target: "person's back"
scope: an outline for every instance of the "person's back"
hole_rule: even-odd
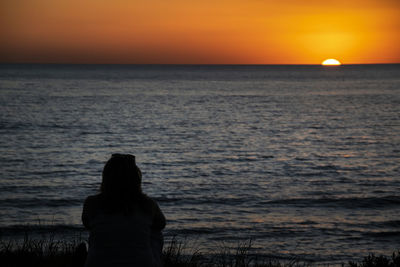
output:
[[[165,226],[165,218],[155,201],[141,193],[132,198],[125,199],[122,197],[123,191],[118,198],[107,196],[107,190],[104,186],[112,187],[104,181],[105,171],[103,171],[103,176],[102,193],[87,198],[84,205],[82,216],[83,225],[90,231],[89,242],[89,249],[85,267],[128,266],[161,266],[162,235],[161,231]],[[131,201],[130,205],[123,205],[120,200],[127,201]]]

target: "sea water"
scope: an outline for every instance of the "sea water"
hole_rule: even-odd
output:
[[[82,230],[81,211],[84,197],[98,192],[103,165],[112,153],[130,153],[136,155],[138,165],[143,171],[143,191],[157,200],[168,221],[165,231],[166,238],[176,235],[196,244],[200,250],[206,251],[220,244],[232,246],[251,240],[254,253],[267,254],[285,258],[297,258],[322,263],[336,263],[365,256],[371,252],[388,255],[400,247],[400,65],[362,65],[332,67],[312,66],[192,66],[80,65],[0,65],[0,233],[3,238],[19,234],[22,226],[39,224],[44,229],[61,232],[77,232]]]

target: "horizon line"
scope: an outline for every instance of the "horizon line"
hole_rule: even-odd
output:
[[[321,64],[311,64],[305,63],[305,64],[275,63],[269,63],[265,64],[257,63],[251,63],[247,64],[243,63],[58,63],[52,62],[48,63],[28,62],[0,62],[0,65],[121,65],[152,66],[313,66],[336,67],[344,66],[367,65],[399,65],[400,62],[392,63],[343,63],[340,65],[325,66]]]

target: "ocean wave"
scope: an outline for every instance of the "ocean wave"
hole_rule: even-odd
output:
[[[63,198],[65,199],[57,198],[40,198],[15,198],[1,199],[0,204],[0,208],[36,208],[49,207],[53,208],[58,207],[62,207],[82,205],[83,200],[74,198]]]
[[[390,237],[392,238],[396,236],[400,237],[400,231],[382,231],[378,232],[374,232],[364,233],[365,236],[368,236],[377,238],[381,238]]]
[[[266,200],[256,196],[244,195],[238,195],[222,197],[200,197],[187,195],[180,197],[153,197],[156,201],[167,206],[174,205],[183,206],[188,205],[193,206],[212,205],[236,206],[257,207],[280,206],[311,207],[323,207],[346,208],[350,209],[357,208],[381,208],[397,206],[400,204],[400,196],[396,196],[392,195],[380,197],[360,197],[338,198],[331,197],[311,198],[290,198],[284,199]],[[84,199],[76,198],[66,198],[36,197],[34,198],[9,198],[1,199],[0,207],[5,208],[30,208],[53,207],[63,207],[78,206],[82,205]],[[399,225],[398,220],[391,223]]]
[[[186,196],[181,198],[175,197],[156,197],[155,200],[161,203],[173,203],[181,205],[203,205],[211,204],[232,205],[242,204],[246,203],[253,202],[257,199],[254,197],[245,197],[241,196],[229,197],[206,197]]]
[[[293,205],[299,207],[319,206],[330,207],[355,208],[382,208],[396,205],[400,205],[400,196],[386,196],[382,197],[370,197],[360,198],[356,197],[344,198],[300,198],[286,199],[276,200],[265,202],[265,204],[282,205]]]
[[[1,185],[0,188],[0,194],[1,192],[10,193],[20,192],[27,193],[31,192],[34,190],[38,192],[47,192],[50,190],[60,189],[55,186],[47,186],[41,185],[43,186],[38,185],[34,186],[29,186],[12,184],[8,184],[6,185]]]
[[[29,237],[36,235],[59,235],[68,234],[69,236],[85,232],[83,225],[78,225],[56,224],[21,224],[17,225],[6,226],[0,227],[0,239],[10,237],[14,238],[18,236],[24,236],[29,235]]]
[[[0,128],[3,130],[13,130],[11,131],[20,130],[27,130],[33,127],[35,126],[31,123],[25,122],[17,122],[19,121],[14,122],[4,121],[0,121]]]
[[[275,206],[277,205],[282,206],[311,207],[324,207],[347,208],[381,208],[395,206],[400,204],[400,196],[393,196],[395,195],[380,197],[361,197],[339,198],[329,198],[325,197],[317,198],[294,198],[271,200],[264,200],[254,196],[244,196],[236,195],[238,196],[224,197],[191,197],[187,196],[179,198],[180,197],[159,197],[154,199],[161,203],[173,203],[181,205],[186,204],[196,205],[209,204],[216,204],[232,206],[240,205],[253,206]]]

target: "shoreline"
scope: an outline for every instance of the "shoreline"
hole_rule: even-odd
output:
[[[388,252],[385,256],[371,253],[366,253],[363,259],[341,260],[343,261],[329,259],[318,261],[309,260],[298,257],[284,257],[267,253],[252,253],[252,241],[248,240],[234,247],[222,247],[212,253],[205,253],[199,249],[190,246],[188,241],[175,236],[164,243],[163,256],[164,267],[176,266],[185,267],[193,267],[197,266],[212,267],[234,267],[242,267],[253,266],[257,267],[308,266],[338,266],[361,267],[396,267],[400,266],[400,249],[398,248]],[[42,233],[42,235],[32,235],[27,228],[23,239],[4,238],[0,235],[0,265],[5,267],[10,266],[47,266],[60,267],[79,266],[82,261],[82,252],[77,249],[83,243],[87,243],[87,238],[84,238],[81,234],[69,239],[64,239],[56,238],[56,235],[52,233]]]

